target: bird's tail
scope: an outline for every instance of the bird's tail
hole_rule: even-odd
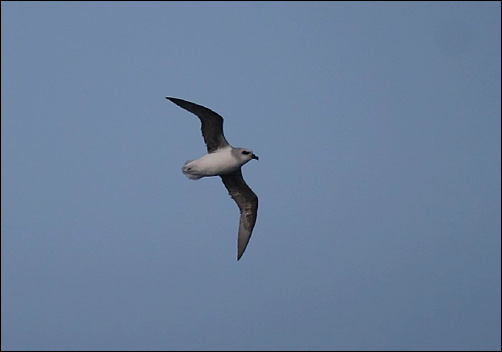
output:
[[[189,179],[193,180],[197,180],[205,176],[201,174],[193,164],[192,165],[193,160],[189,160],[187,161],[186,161],[182,169],[182,171]]]

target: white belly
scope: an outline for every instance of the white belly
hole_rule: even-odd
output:
[[[188,177],[192,179],[199,179],[203,177],[221,175],[230,173],[240,168],[242,163],[231,155],[231,148],[224,148],[217,152],[208,154],[196,160],[188,161],[183,168],[183,173]]]

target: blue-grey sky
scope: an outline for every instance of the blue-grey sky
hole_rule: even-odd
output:
[[[1,348],[7,350],[501,350],[501,6],[499,2],[396,3],[296,2],[140,2],[1,2],[1,255]],[[198,119],[165,99],[169,95],[207,106],[225,117],[225,133],[232,146],[251,148],[261,158],[243,167],[244,178],[260,198],[258,221],[246,252],[239,262],[235,261],[239,212],[218,177],[191,182],[180,171],[184,162],[206,153]]]

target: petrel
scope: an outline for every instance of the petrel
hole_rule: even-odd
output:
[[[223,134],[223,118],[215,112],[203,106],[187,101],[171,97],[165,97],[182,108],[198,116],[201,122],[202,135],[209,153],[196,160],[187,160],[182,169],[183,173],[192,180],[197,180],[203,177],[220,176],[230,195],[237,204],[240,211],[240,223],[239,221],[237,260],[241,258],[249,242],[257,218],[258,198],[246,183],[242,176],[241,167],[252,159],[260,159],[250,149],[242,148],[235,148],[230,145]]]

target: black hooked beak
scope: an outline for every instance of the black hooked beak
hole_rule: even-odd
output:
[[[257,155],[253,154],[252,155],[252,159],[260,160],[259,159],[259,157]]]

